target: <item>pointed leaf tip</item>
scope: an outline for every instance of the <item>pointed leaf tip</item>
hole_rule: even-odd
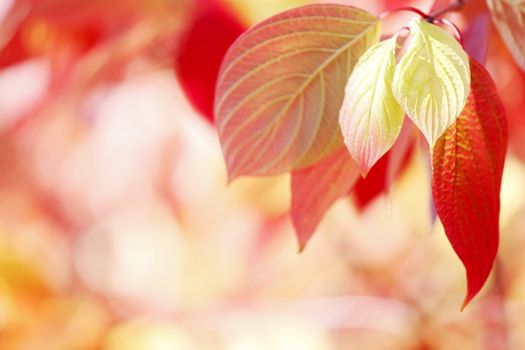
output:
[[[237,175],[274,175],[310,166],[338,150],[342,145],[342,139],[338,124],[338,112],[343,100],[345,84],[357,60],[366,49],[378,41],[380,33],[380,22],[378,18],[362,10],[349,6],[326,4],[315,4],[296,8],[277,15],[248,30],[231,46],[223,61],[217,84],[214,108],[218,133],[229,170]]]
[[[420,19],[413,19],[410,23],[410,28],[412,39],[405,54],[398,64],[394,77],[393,90],[395,97],[406,113],[414,122],[422,132],[431,147],[449,126],[453,124],[465,105],[470,89],[470,73],[468,56],[454,37],[441,28]]]
[[[368,49],[360,59],[350,77],[345,90],[345,98],[340,113],[339,121],[345,143],[352,157],[361,168],[362,176],[365,177],[374,164],[391,148],[399,134],[403,123],[404,113],[392,93],[392,83],[396,65],[395,55],[397,44],[397,38],[393,37],[387,40],[380,42]]]
[[[432,188],[437,213],[441,220],[450,243],[466,269],[467,281],[467,291],[462,310],[476,296],[485,283],[490,273],[498,250],[499,232],[500,189],[507,144],[507,125],[504,110],[493,81],[482,65],[471,59],[470,63],[472,80],[471,91],[466,106],[454,124],[439,138],[433,150],[432,163],[433,163]]]

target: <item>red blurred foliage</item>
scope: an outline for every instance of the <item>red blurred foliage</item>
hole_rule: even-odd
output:
[[[114,17],[111,26],[106,22],[101,14],[100,2],[95,1],[89,2],[76,1],[75,3],[63,1],[32,1],[31,5],[29,1],[16,1],[10,13],[19,13],[26,11],[26,15],[17,31],[17,41],[27,49],[29,49],[29,54],[37,54],[43,52],[30,51],[30,44],[28,35],[40,21],[45,21],[54,28],[49,28],[48,30],[61,28],[61,32],[54,33],[55,37],[50,35],[46,37],[41,37],[46,40],[40,44],[48,44],[52,41],[59,42],[59,39],[71,38],[75,38],[78,43],[80,48],[87,49],[93,46],[104,35],[110,34],[110,26],[114,28],[121,25],[122,19],[121,14],[112,11],[113,9],[109,11]]]
[[[35,58],[41,58],[42,66],[49,69],[50,76],[45,93],[26,103],[29,108],[3,122],[0,131],[3,142],[0,148],[0,158],[5,170],[0,179],[0,192],[5,190],[20,193],[35,207],[68,232],[73,225],[62,209],[52,190],[43,188],[35,174],[31,150],[39,148],[37,135],[43,134],[47,125],[61,124],[78,132],[77,136],[86,131],[84,121],[71,116],[84,116],[83,102],[95,88],[115,83],[124,75],[130,64],[139,57],[147,59],[156,66],[170,66],[174,45],[184,22],[179,19],[190,0],[90,0],[14,0],[1,24],[3,31],[0,41],[0,69],[3,73]],[[57,106],[68,111],[63,113],[56,113]]]
[[[356,184],[352,192],[355,205],[361,211],[365,209],[376,197],[388,190],[389,186],[389,175],[393,175],[395,180],[407,167],[413,152],[413,146],[410,146],[404,154],[400,166],[396,169],[394,169],[394,174],[389,174],[389,167],[391,166],[392,150],[386,153],[374,166],[368,174],[366,178],[360,178]]]
[[[353,190],[354,196],[354,202],[359,210],[364,210],[369,203],[378,196],[383,193],[386,187],[386,178],[388,165],[390,156],[390,151],[375,164],[375,165],[368,174],[366,178],[360,178]]]
[[[166,51],[173,51],[173,46],[166,43],[173,39],[175,29],[181,24],[172,22],[177,13],[176,9],[183,6],[184,0],[179,3],[166,0],[116,0],[109,2],[102,0],[15,0],[3,24],[7,28],[6,41],[0,44],[0,68],[6,68],[31,58],[45,56],[49,61],[52,71],[52,78],[55,83],[64,82],[72,73],[73,68],[97,49],[106,51],[114,50],[110,58],[102,57],[105,53],[100,53],[100,57],[107,60],[100,65],[103,74],[95,78],[114,78],[125,67],[122,63],[122,59],[129,60],[136,56],[129,51],[140,49],[148,49],[161,42]],[[125,38],[142,23],[159,28],[158,36],[150,38],[148,44],[138,43],[125,43]],[[111,64],[111,69],[106,69],[105,63]]]
[[[187,30],[185,41],[182,45],[180,53],[176,58],[175,68],[181,84],[187,96],[197,110],[213,123],[213,111],[214,93],[217,77],[223,57],[229,47],[246,28],[227,6],[218,0],[199,0],[192,21]]]
[[[8,15],[20,18],[18,25],[14,30],[11,38],[0,53],[0,67],[5,67],[35,56],[52,53],[56,53],[67,46],[73,47],[78,54],[83,54],[93,47],[103,39],[113,34],[118,29],[123,30],[126,23],[131,24],[131,17],[129,12],[124,5],[121,9],[117,6],[108,7],[104,1],[97,0],[93,1],[82,0],[78,1],[50,0],[45,1],[37,0],[16,0]],[[114,5],[123,4],[120,0]]]
[[[525,73],[517,65],[492,22],[491,22],[487,40],[488,42],[487,66],[493,78],[505,109],[509,126],[509,142],[510,150],[523,161],[525,161],[525,144],[523,140],[525,136]],[[485,1],[467,1],[461,12],[468,21],[468,26],[465,34],[468,35],[469,28],[477,23],[475,21],[481,16],[491,16]],[[478,34],[477,41],[481,39]]]

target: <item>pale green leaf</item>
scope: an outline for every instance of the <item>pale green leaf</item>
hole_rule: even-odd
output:
[[[465,106],[470,90],[470,72],[468,56],[456,39],[443,29],[420,19],[414,19],[409,23],[412,39],[406,53],[399,63],[394,76],[393,89],[394,94],[407,115],[411,118],[425,136],[431,147],[436,141],[450,125],[452,125]]]
[[[399,134],[403,122],[404,112],[396,100],[392,92],[392,83],[396,65],[395,53],[397,44],[396,36],[372,46],[361,58],[350,77],[345,90],[345,99],[340,114],[339,120],[345,143],[352,157],[357,163],[363,173],[367,173],[377,160],[391,148]]]

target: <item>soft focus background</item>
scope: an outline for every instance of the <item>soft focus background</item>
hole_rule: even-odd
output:
[[[446,349],[525,349],[525,168],[524,164],[525,79],[512,62],[505,47],[491,29],[488,66],[496,80],[509,115],[512,142],[503,182],[501,247],[497,264],[484,290],[464,312],[459,311],[465,292],[464,269],[450,247],[439,223],[432,224],[427,155],[417,150],[389,195],[376,196],[365,208],[357,209],[351,200],[339,201],[328,213],[305,252],[300,255],[289,218],[289,177],[238,180],[227,187],[225,166],[209,110],[210,88],[220,46],[232,40],[243,27],[284,9],[309,2],[305,0],[53,0],[0,0],[0,349],[91,349],[118,350],[207,349],[219,350]],[[404,1],[345,1],[377,13]],[[479,4],[451,17],[464,26],[485,5]],[[426,11],[434,1],[416,1]]]

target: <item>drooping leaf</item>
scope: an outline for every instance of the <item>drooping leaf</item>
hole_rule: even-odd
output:
[[[338,113],[343,100],[344,87],[355,64],[364,51],[378,40],[380,32],[379,19],[362,10],[350,6],[320,4],[300,7],[275,16],[252,28],[238,39],[229,50],[222,65],[216,90],[215,115],[219,135],[227,165],[230,179],[243,175],[271,175],[309,166],[338,150],[343,143],[338,124]]]
[[[494,22],[505,42],[508,48],[511,52],[515,60],[522,70],[525,71],[525,3],[521,0],[487,0],[487,3],[491,11],[492,17]]]
[[[339,151],[313,166],[292,172],[291,192],[292,192],[291,214],[292,222],[296,232],[301,250],[305,247],[325,213],[337,200],[346,196],[350,192],[360,175],[360,169],[348,153],[344,147]]]
[[[433,150],[433,171],[432,186],[436,209],[445,229],[446,234],[454,249],[466,268],[467,278],[467,291],[464,306],[477,294],[484,284],[492,268],[498,247],[500,201],[499,196],[507,142],[507,126],[504,110],[492,79],[482,65],[471,59],[472,89],[465,108],[456,121],[437,142]]]
[[[458,42],[448,33],[444,29],[420,19],[413,19],[410,23],[410,30],[413,36],[406,53],[397,66],[394,78],[393,88],[394,94],[406,113],[414,122],[422,132],[431,147],[449,126],[453,124],[465,105],[470,90],[470,78],[468,57]]]
[[[175,69],[182,87],[195,108],[209,120],[213,122],[213,107],[215,87],[220,66],[223,58],[229,46],[243,33],[246,28],[225,5],[217,0],[201,1],[195,11],[194,18],[189,25],[180,53],[176,56]]]
[[[398,136],[403,123],[404,113],[392,93],[392,82],[396,65],[395,55],[397,44],[397,37],[395,36],[370,47],[359,60],[350,77],[345,90],[345,97],[341,111],[339,120],[345,144],[352,157],[357,163],[364,174],[368,173],[370,169],[392,146]]]

